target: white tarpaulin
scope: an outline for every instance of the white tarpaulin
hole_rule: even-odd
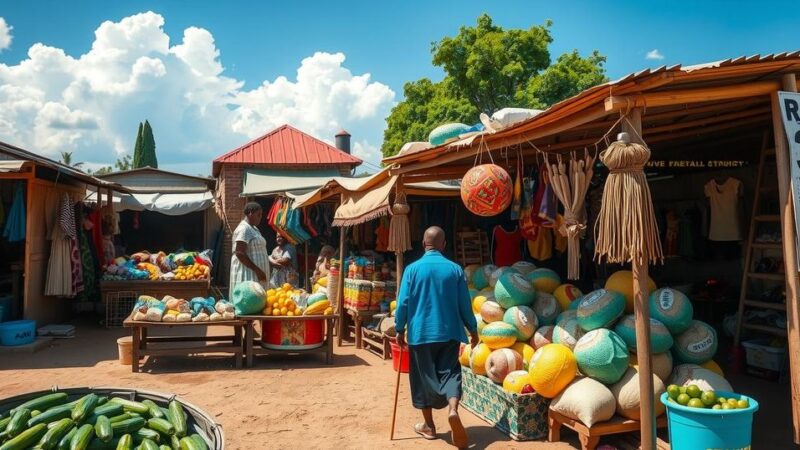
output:
[[[242,196],[248,196],[282,194],[288,192],[301,193],[317,189],[331,179],[340,175],[339,170],[318,170],[310,171],[258,169],[246,169],[243,187]]]
[[[204,210],[212,206],[214,202],[213,195],[210,191],[199,193],[145,193],[127,194],[115,193],[113,197],[113,205],[115,211],[122,211],[126,210],[139,211],[151,211],[173,216],[178,216]]]

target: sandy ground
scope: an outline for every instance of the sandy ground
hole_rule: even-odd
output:
[[[275,357],[259,357],[253,370],[237,370],[233,368],[232,358],[152,358],[144,366],[145,373],[131,374],[130,367],[118,364],[116,338],[126,334],[125,330],[106,330],[95,326],[80,326],[78,336],[73,339],[55,341],[52,346],[33,354],[0,354],[0,398],[52,387],[117,386],[179,394],[215,417],[225,430],[226,449],[404,449],[406,448],[450,449],[446,413],[442,410],[435,415],[441,440],[425,441],[415,435],[410,427],[421,419],[410,405],[407,378],[401,383],[396,436],[394,441],[389,440],[395,374],[390,363],[351,345],[335,349],[334,366],[325,366],[322,355]],[[508,449],[509,448],[576,449],[576,435],[565,429],[562,436],[568,443],[515,442],[466,410],[461,413],[471,439],[473,449]],[[778,409],[777,421],[763,411],[757,417],[754,437],[770,447],[756,446],[754,448],[789,448],[788,429],[791,427],[791,410],[782,406]],[[777,399],[784,398],[785,387],[774,383],[754,383],[765,407],[773,403],[769,396]],[[786,401],[774,400],[774,403],[783,405]]]

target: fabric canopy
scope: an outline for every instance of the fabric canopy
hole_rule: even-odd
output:
[[[178,216],[204,210],[212,206],[214,202],[212,191],[206,191],[199,193],[174,193],[170,194],[152,193],[144,194],[140,193],[132,194],[128,194],[114,193],[112,201],[114,210],[119,211],[131,210],[132,211],[151,211],[172,216]],[[94,192],[87,192],[87,198],[96,195]]]
[[[385,180],[379,185],[371,189],[358,191],[346,191],[342,193],[342,199],[341,204],[336,210],[332,224],[334,226],[351,226],[366,222],[388,214],[389,212],[389,198],[391,191],[397,180],[396,175]]]
[[[246,169],[243,190],[241,196],[272,195],[290,192],[301,193],[316,189],[328,182],[333,178],[339,177],[340,173],[337,169],[309,171],[258,169]]]

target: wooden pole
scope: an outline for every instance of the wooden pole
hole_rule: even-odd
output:
[[[337,345],[340,346],[342,345],[343,336],[346,329],[345,319],[344,302],[344,295],[343,288],[345,275],[346,271],[345,262],[346,257],[345,253],[346,249],[345,238],[347,228],[343,226],[339,228],[340,235],[339,250],[340,269],[338,278],[336,282],[336,289],[338,290],[337,313],[339,317],[339,325],[337,339]]]
[[[308,272],[308,255],[309,249],[308,242],[307,239],[304,243],[304,257],[303,280],[303,285],[307,290],[311,289],[309,277],[307,276]]]
[[[394,435],[396,420],[396,416],[399,394],[400,375],[401,373],[402,363],[404,354],[404,350],[401,345],[399,351],[398,363],[398,367],[396,379],[394,402],[392,418],[390,436],[390,440],[394,440]],[[398,253],[399,258],[402,258],[402,253]]]
[[[639,371],[640,401],[640,422],[641,450],[654,450],[656,446],[656,437],[653,383],[651,361],[650,330],[650,317],[648,303],[648,293],[647,289],[648,269],[647,261],[639,261],[636,255],[632,255],[632,266],[635,322],[637,352],[636,352]],[[637,108],[628,113],[628,121],[623,121],[623,131],[628,132],[632,141],[641,143],[638,137],[641,133],[641,109]]]
[[[778,180],[783,250],[786,279],[786,308],[788,329],[787,334],[789,352],[793,424],[793,439],[795,444],[800,444],[800,300],[798,294],[797,238],[795,228],[794,202],[800,199],[792,199],[792,192],[790,164],[794,163],[791,158],[783,124],[777,91],[771,94],[773,127],[775,146]],[[795,74],[791,73],[783,76],[783,90],[797,93]]]

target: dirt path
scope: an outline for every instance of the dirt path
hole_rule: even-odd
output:
[[[410,448],[451,449],[445,411],[435,415],[441,440],[428,442],[417,437],[410,428],[419,419],[409,400],[407,381],[401,385],[395,441],[388,441],[395,376],[389,360],[385,362],[373,355],[350,347],[336,348],[335,366],[326,366],[321,356],[309,356],[278,358],[260,357],[252,370],[233,370],[231,358],[163,358],[148,362],[145,366],[146,373],[133,374],[128,367],[117,363],[116,338],[125,334],[124,330],[107,330],[81,326],[75,339],[56,341],[51,347],[32,354],[0,354],[0,398],[51,387],[104,386],[128,387],[179,394],[214,416],[224,429],[227,449],[399,449]],[[557,449],[574,448],[568,444],[516,443],[467,411],[463,411],[462,416],[474,449],[538,448]]]

